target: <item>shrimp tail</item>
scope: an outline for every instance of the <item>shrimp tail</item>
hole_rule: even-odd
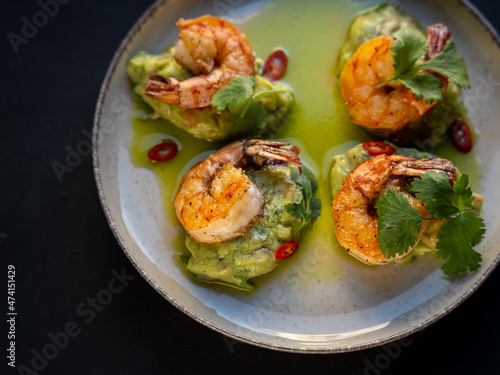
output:
[[[210,74],[195,76],[183,81],[179,81],[172,77],[165,79],[157,74],[150,74],[145,85],[146,90],[142,95],[152,97],[168,103],[180,105],[185,108],[201,108],[211,106],[211,98],[220,88],[218,82],[223,72],[219,69],[214,69]]]
[[[298,155],[300,152],[299,148],[283,142],[263,140],[252,140],[247,143],[246,150],[246,154],[250,156],[258,156],[267,159],[275,160],[290,163],[298,167],[301,172],[302,163]]]
[[[441,52],[442,52],[447,42],[451,39],[451,35],[450,31],[447,27],[442,24],[435,24],[427,27],[426,38],[429,42],[429,47],[425,57],[426,60],[429,60],[433,58]]]
[[[426,172],[431,171],[442,172],[446,174],[452,185],[456,179],[456,169],[453,163],[447,159],[439,158],[427,158],[429,159],[416,160],[404,161],[399,164],[395,166],[392,172],[395,175],[401,175],[413,177],[418,177]]]
[[[145,92],[142,93],[142,95],[154,98],[165,102],[180,105],[180,98],[179,94],[177,90],[179,85],[179,81],[172,77],[165,79],[161,76],[152,72],[148,77],[145,84]]]
[[[442,24],[435,24],[427,27],[426,36],[426,40],[429,41],[429,46],[427,52],[425,56],[425,62],[432,59],[442,52],[447,42],[451,39],[451,35],[450,31],[447,27]],[[423,72],[432,74],[441,80],[442,84],[442,92],[445,93],[448,87],[448,79],[443,75],[433,71],[425,70]]]

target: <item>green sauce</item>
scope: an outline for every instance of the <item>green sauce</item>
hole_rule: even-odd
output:
[[[280,128],[271,138],[288,140],[302,148],[302,158],[318,180],[317,196],[322,200],[321,217],[315,222],[312,229],[305,230],[301,236],[298,252],[270,275],[256,279],[256,286],[270,277],[277,277],[276,273],[285,272],[292,277],[300,278],[300,285],[307,287],[308,283],[343,278],[342,263],[349,261],[354,262],[338,244],[334,234],[332,213],[330,209],[331,197],[329,183],[329,174],[332,158],[359,143],[369,140],[370,135],[349,121],[349,116],[342,99],[334,71],[339,47],[343,41],[350,23],[356,12],[371,5],[364,2],[360,4],[347,1],[331,1],[277,0],[243,21],[235,23],[247,36],[257,56],[265,60],[275,47],[284,47],[289,58],[287,70],[282,80],[292,87],[296,100],[286,125]],[[172,201],[178,182],[188,167],[206,156],[206,151],[215,150],[221,147],[223,143],[211,143],[194,137],[163,120],[146,120],[132,119],[131,157],[136,166],[151,168],[155,173],[161,188],[165,214],[170,225],[179,225],[173,210]],[[460,170],[469,175],[473,190],[478,191],[480,172],[479,163],[473,151],[466,155],[460,154],[447,142],[434,151],[439,156],[452,160]],[[147,151],[160,140],[169,138],[175,140],[180,147],[175,158],[165,163],[152,164],[147,157]],[[177,248],[183,245],[181,241],[172,240],[172,244]]]

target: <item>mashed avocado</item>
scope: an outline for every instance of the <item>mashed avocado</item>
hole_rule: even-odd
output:
[[[261,96],[257,99],[263,103],[266,111],[260,126],[245,118],[232,117],[227,110],[219,111],[212,107],[200,108],[183,108],[177,105],[163,102],[157,99],[140,95],[144,90],[144,84],[149,73],[156,73],[165,78],[172,77],[181,81],[189,78],[193,75],[190,70],[177,63],[173,56],[175,49],[171,48],[164,54],[155,55],[139,52],[131,58],[127,65],[127,72],[133,85],[133,91],[152,108],[155,114],[170,121],[174,125],[188,132],[196,137],[211,141],[226,140],[249,136],[255,136],[267,129],[275,129],[285,116],[293,100],[291,89],[279,82],[272,83],[259,75],[255,76],[254,94],[266,90],[278,90],[279,92]]]
[[[294,217],[285,210],[285,205],[293,202],[297,184],[292,178],[292,170],[297,168],[293,166],[280,166],[270,165],[258,170],[247,169],[246,173],[262,192],[266,198],[264,207],[260,217],[256,222],[244,235],[232,240],[213,244],[201,243],[187,236],[186,241],[186,246],[190,253],[187,263],[187,268],[198,281],[222,283],[241,289],[250,291],[254,289],[249,280],[268,273],[274,269],[280,263],[275,258],[275,253],[283,244],[299,238],[302,220]],[[303,174],[310,180],[309,174],[303,170]]]
[[[423,32],[419,23],[413,18],[394,6],[389,4],[381,4],[374,7],[358,12],[349,27],[346,38],[339,51],[337,65],[338,75],[346,63],[359,47],[363,43],[378,36],[388,34],[395,38],[403,31],[408,30],[414,30]]]
[[[442,101],[438,104],[418,121],[397,132],[377,129],[365,129],[380,139],[388,139],[399,145],[411,145],[420,149],[432,151],[439,144],[447,140],[447,129],[458,119],[466,120],[467,112],[462,100],[461,90],[453,82],[449,82],[448,88]],[[382,4],[360,12],[355,17],[348,30],[346,38],[339,51],[336,69],[338,76],[346,63],[362,43],[381,35],[388,34],[395,38],[403,31],[411,30],[418,31],[425,35],[424,31],[416,20],[395,6],[388,4]]]

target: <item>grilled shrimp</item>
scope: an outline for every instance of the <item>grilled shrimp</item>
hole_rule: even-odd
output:
[[[397,131],[418,120],[436,105],[436,103],[425,103],[424,99],[417,100],[414,94],[399,82],[393,82],[378,89],[377,85],[390,79],[394,74],[394,70],[391,47],[393,42],[392,36],[386,35],[381,35],[362,44],[345,65],[341,73],[341,92],[354,123],[370,128]],[[427,28],[426,38],[430,43],[425,59],[431,59],[441,52],[450,37],[450,32],[445,26],[438,24]],[[443,81],[442,89],[444,93],[447,88],[447,78],[437,73],[426,71],[435,75]]]
[[[212,243],[227,241],[242,235],[257,219],[265,202],[265,198],[258,188],[245,173],[243,168],[251,162],[261,165],[271,160],[279,162],[288,162],[300,168],[301,162],[298,156],[300,150],[296,147],[282,142],[263,140],[238,140],[226,146],[191,168],[183,178],[173,203],[176,215],[190,236],[199,242]]]
[[[165,79],[156,74],[150,75],[146,83],[146,90],[143,94],[165,102],[179,105],[185,108],[200,108],[210,106],[211,97],[221,88],[227,85],[234,78],[245,75],[252,75],[254,68],[255,57],[251,46],[247,38],[239,29],[222,19],[206,15],[195,19],[187,20],[181,19],[177,22],[180,40],[177,45],[174,56],[177,62],[191,70],[194,76],[181,82],[172,77]]]
[[[335,226],[335,232],[340,245],[347,249],[349,253],[367,263],[376,265],[385,264],[396,258],[387,259],[382,253],[378,246],[378,218],[374,207],[377,199],[389,189],[393,189],[404,194],[412,207],[416,209],[423,215],[428,215],[422,203],[405,190],[406,184],[410,178],[419,176],[428,171],[432,170],[446,173],[452,184],[456,178],[456,173],[454,165],[446,159],[434,158],[419,160],[409,157],[398,155],[379,155],[366,161],[353,170],[344,180],[341,188],[332,202],[332,209]],[[417,244],[427,229],[428,222],[424,221],[419,230]],[[403,256],[409,253],[414,248],[410,248]]]

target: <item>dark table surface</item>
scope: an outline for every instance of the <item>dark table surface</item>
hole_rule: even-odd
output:
[[[231,341],[189,318],[165,300],[138,274],[118,245],[105,218],[97,195],[90,154],[86,153],[60,183],[52,168],[53,161],[64,161],[69,149],[80,143],[91,130],[96,101],[101,83],[114,52],[130,27],[150,4],[151,0],[125,1],[59,1],[59,8],[38,31],[26,39],[17,41],[17,54],[7,38],[9,32],[20,33],[24,17],[31,17],[41,10],[37,0],[24,1],[0,1],[2,87],[1,187],[0,250],[4,297],[3,314],[6,321],[7,265],[15,266],[16,280],[15,370],[7,365],[9,323],[5,322],[1,335],[1,374],[68,374],[205,373],[256,372],[297,373],[325,371],[336,374],[500,374],[498,359],[500,352],[500,305],[498,297],[500,286],[500,270],[496,270],[472,296],[447,316],[424,330],[411,336],[411,345],[393,353],[388,363],[387,346],[350,353],[325,355],[305,355],[277,352]],[[124,275],[124,285],[105,306],[93,304],[93,299],[115,276],[116,272]],[[500,29],[500,2],[474,0],[475,5]]]

